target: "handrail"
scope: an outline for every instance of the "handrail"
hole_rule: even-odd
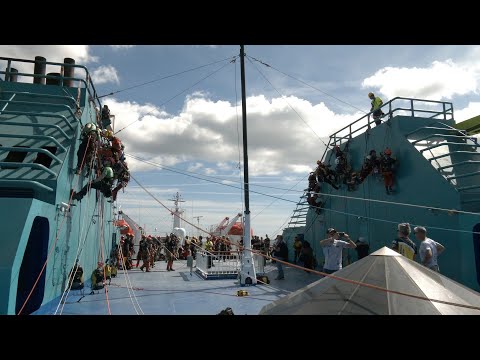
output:
[[[12,111],[5,111],[1,113],[3,114],[20,115],[38,116],[49,117],[55,117],[64,119],[68,127],[73,131],[74,131],[74,129],[72,125],[67,119],[64,115],[48,113],[36,112],[32,112]]]
[[[12,61],[16,62],[33,63],[40,63],[44,64],[64,67],[65,66],[82,69],[86,72],[85,80],[82,79],[65,77],[61,76],[62,79],[65,79],[79,81],[85,84],[85,87],[92,98],[97,101],[100,108],[103,108],[99,99],[94,85],[90,74],[87,68],[83,65],[71,64],[60,63],[47,61],[40,61],[25,59],[14,58],[4,57],[0,57],[0,60],[7,61],[7,71],[0,71],[0,74],[5,74],[7,78],[10,73],[9,68],[10,70]],[[16,73],[19,76],[27,76],[45,78],[58,78],[57,76],[53,76],[32,74]],[[92,91],[89,90],[91,86]]]
[[[436,160],[441,158],[446,157],[452,154],[463,154],[476,155],[480,155],[480,153],[479,152],[461,151],[454,151],[450,152],[437,156],[431,158],[427,158],[428,161]]]
[[[460,146],[476,147],[480,147],[480,145],[468,144],[464,143],[446,142],[438,144],[431,146],[430,146],[424,149],[419,150],[421,154],[422,153],[425,151],[433,149],[438,147],[447,145]]]
[[[55,177],[57,176],[57,174],[51,170],[45,167],[44,165],[35,163],[30,163],[10,162],[0,162],[0,170],[11,170],[11,167],[16,168],[25,168],[27,167],[36,169],[44,171],[51,175]],[[3,168],[3,167],[7,167],[8,168]]]
[[[19,104],[28,105],[32,105],[37,106],[35,105],[43,106],[47,105],[49,106],[66,108],[70,113],[75,120],[76,121],[80,121],[80,119],[76,117],[72,110],[70,106],[63,104],[47,104],[39,102],[20,101],[12,100],[4,100],[0,99],[0,103],[6,102],[8,103]]]
[[[52,124],[34,123],[27,123],[7,122],[2,122],[1,125],[2,127],[7,125],[8,126],[15,126],[36,127],[42,127],[53,128],[59,131],[62,136],[66,138],[64,139],[70,140],[70,137],[57,125]],[[60,149],[62,149],[62,151],[66,151],[66,148],[59,144]],[[2,136],[1,132],[0,134],[0,138]]]
[[[32,148],[12,147],[7,147],[3,146],[1,147],[0,148],[0,152],[5,151],[27,152],[33,152],[42,153],[48,156],[54,160],[61,165],[62,161],[60,159],[49,151],[45,149],[39,148]]]
[[[32,135],[12,134],[6,134],[0,133],[0,138],[14,138],[27,139],[48,140],[52,141],[54,143],[63,150],[66,151],[65,147],[62,146],[56,139],[51,136],[43,135]]]
[[[389,119],[393,117],[393,113],[400,111],[410,111],[413,117],[415,116],[415,112],[420,113],[444,114],[444,120],[447,120],[447,115],[450,115],[453,119],[453,104],[449,102],[419,99],[400,97],[395,97],[384,104],[379,108],[371,111],[355,121],[330,135],[330,139],[333,140],[333,145],[335,145],[343,140],[352,138],[352,135],[365,128],[371,128],[371,124],[376,120],[370,119],[370,118],[373,113],[381,109],[388,109],[387,116],[388,114]],[[421,102],[437,104],[442,104],[443,107],[443,111],[435,111],[424,109],[415,109],[414,102]],[[408,108],[403,107],[391,108],[394,102],[399,100],[410,101],[411,106]],[[352,131],[352,126],[365,119],[368,120],[366,124]],[[348,133],[344,136],[338,136],[344,131],[348,129]]]
[[[18,187],[23,188],[32,188],[35,190],[45,191],[52,192],[53,194],[53,189],[50,187],[36,181],[32,180],[21,180],[11,179],[13,180],[7,179],[3,179],[1,180],[0,181],[0,188],[5,188],[3,187],[10,188]]]
[[[438,137],[448,138],[465,139],[471,139],[471,137],[470,136],[456,135],[438,134],[430,134],[430,135],[424,138],[419,139],[412,142],[411,144],[414,145],[421,141],[424,141],[431,138]]]
[[[479,175],[480,173],[480,171],[477,171],[475,172],[464,174],[453,176],[448,176],[445,178],[449,181],[460,178],[470,177],[472,176]]]
[[[71,100],[76,106],[76,101],[74,97],[72,96],[61,95],[57,95],[42,93],[36,93],[24,91],[8,91],[2,90],[1,93],[7,94],[11,93],[17,95],[23,95],[34,96],[50,98],[55,98]]]
[[[441,170],[452,167],[452,168],[460,165],[471,164],[480,164],[480,161],[472,160],[465,160],[467,161],[463,161],[456,163],[455,163],[448,165],[437,168],[437,170]]]

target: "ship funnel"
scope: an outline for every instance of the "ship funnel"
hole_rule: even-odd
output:
[[[71,58],[64,58],[64,73],[63,86],[72,87],[74,82],[72,79],[64,79],[67,78],[73,78],[74,76],[74,71],[75,67],[71,65],[75,65],[75,60]]]
[[[9,72],[10,73],[6,74],[6,79],[4,80],[12,82],[17,82],[18,78],[18,70],[14,68],[10,68]],[[7,70],[8,72],[8,69]]]
[[[34,73],[36,75],[40,75],[44,76],[46,73],[46,58],[45,58],[41,56],[36,56],[35,58]],[[33,79],[33,83],[36,84],[40,84],[45,85],[45,83],[46,79],[42,77],[34,77]]]
[[[49,85],[62,85],[62,78],[60,73],[48,73],[47,76],[55,76],[55,78],[47,78],[46,80],[46,84]]]

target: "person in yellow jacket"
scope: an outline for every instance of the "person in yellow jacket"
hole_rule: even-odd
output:
[[[97,267],[92,273],[91,280],[91,288],[92,290],[90,294],[94,294],[94,290],[99,290],[103,289],[105,285],[104,278],[104,267],[102,262],[98,262]]]
[[[375,123],[377,126],[381,124],[381,120],[379,119],[385,115],[381,109],[379,108],[383,105],[383,101],[377,96],[377,98],[371,91],[368,95],[368,97],[372,100],[371,103],[371,107],[370,111],[372,112],[373,110],[373,116]]]
[[[111,282],[112,268],[108,262],[108,259],[104,267],[105,278],[110,282],[108,284],[109,286]]]
[[[297,260],[299,260],[302,249],[303,244],[302,244],[301,240],[297,237],[295,237],[293,246],[294,248],[295,255],[294,258],[294,263],[297,263]]]

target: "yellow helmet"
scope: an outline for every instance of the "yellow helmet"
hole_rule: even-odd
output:
[[[369,92],[368,97],[370,98],[375,95],[371,92]]]

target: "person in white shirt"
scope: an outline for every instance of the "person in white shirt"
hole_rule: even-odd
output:
[[[342,269],[342,253],[343,248],[356,248],[356,244],[351,240],[348,234],[342,232],[338,232],[333,228],[329,228],[327,231],[328,238],[320,241],[320,245],[322,246],[325,258],[325,264],[324,262],[323,272],[330,274]],[[342,237],[348,241],[338,240]]]
[[[419,252],[421,263],[425,266],[429,268],[434,271],[439,272],[439,268],[437,259],[439,254],[441,254],[445,249],[445,247],[439,243],[431,239],[426,236],[427,231],[425,227],[418,226],[414,228],[415,237],[421,243]]]

